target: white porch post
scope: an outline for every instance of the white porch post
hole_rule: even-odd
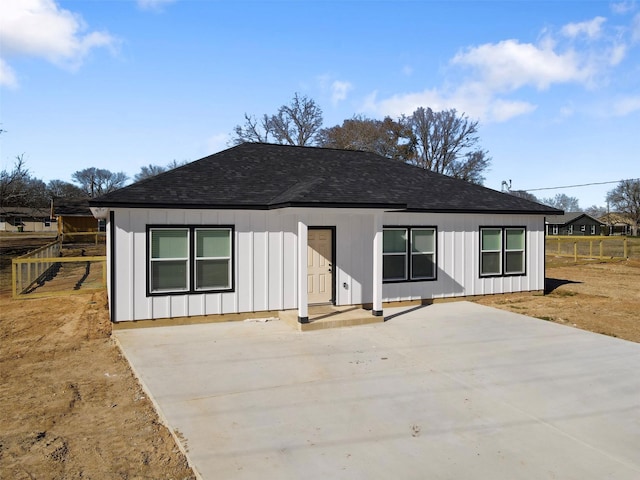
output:
[[[372,314],[375,316],[383,316],[382,301],[382,285],[383,277],[382,272],[383,234],[382,213],[376,213],[374,217],[373,261],[373,305]]]
[[[298,269],[297,268],[298,274],[297,284],[298,292],[297,298],[298,304],[298,319],[299,323],[308,323],[308,292],[307,279],[308,273],[307,269],[308,261],[307,257],[308,249],[308,227],[304,222],[300,221],[298,223],[298,253],[297,257]]]

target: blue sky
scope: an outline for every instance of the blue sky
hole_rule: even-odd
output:
[[[0,4],[0,129],[0,167],[10,169],[16,155],[23,154],[31,174],[46,181],[60,179],[70,182],[72,173],[90,166],[124,172],[133,177],[144,165],[196,159],[226,148],[234,126],[243,122],[243,114],[274,113],[297,93],[311,97],[322,108],[327,128],[359,113],[374,118],[409,114],[421,105],[436,110],[454,108],[479,121],[481,145],[493,159],[484,184],[499,191],[503,180],[511,180],[513,189],[529,189],[614,181],[640,176],[640,1],[364,1],[80,0],[3,0]],[[605,204],[605,195],[615,184],[531,192],[542,198],[562,193],[579,198],[582,207]]]

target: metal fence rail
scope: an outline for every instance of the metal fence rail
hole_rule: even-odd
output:
[[[627,236],[547,236],[545,245],[546,249],[546,254],[564,257],[573,257],[575,262],[580,258],[605,259],[625,259],[629,257]]]

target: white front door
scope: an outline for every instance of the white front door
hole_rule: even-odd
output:
[[[328,303],[332,302],[333,271],[332,260],[332,229],[314,229],[310,228],[308,231],[308,253],[307,251],[308,267],[307,271],[308,277],[307,283],[308,289],[308,304]]]

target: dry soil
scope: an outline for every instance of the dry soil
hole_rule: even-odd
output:
[[[105,292],[14,301],[10,293],[10,258],[38,245],[21,239],[16,242],[2,236],[0,272],[0,479],[59,479],[76,478],[99,479],[190,479],[195,477],[169,431],[161,423],[152,405],[111,338],[111,327],[108,318]],[[524,293],[478,298],[479,303],[632,341],[640,343],[640,258],[611,262],[584,262],[577,265],[562,259],[549,258],[547,269],[547,295]],[[81,247],[89,256],[97,253],[91,246]],[[69,286],[76,280],[68,277]]]

